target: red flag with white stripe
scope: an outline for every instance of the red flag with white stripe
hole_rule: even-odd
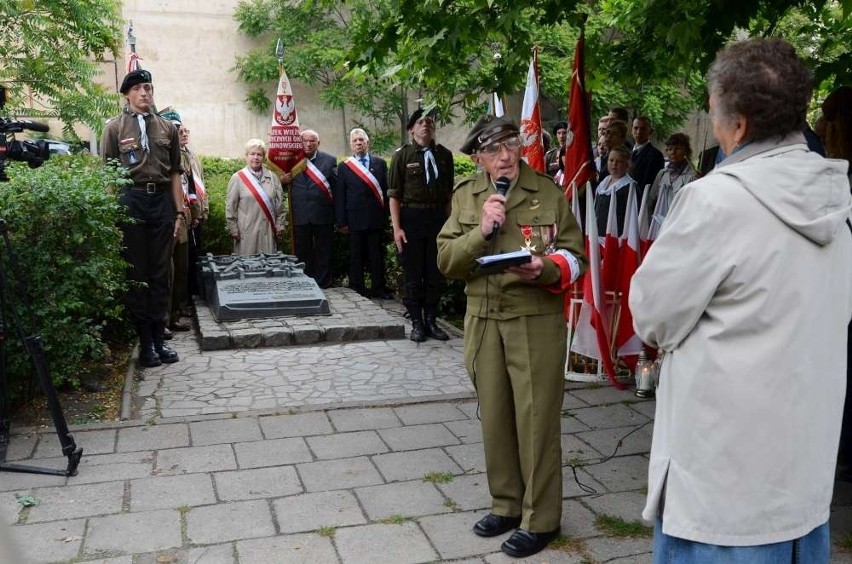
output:
[[[631,280],[639,265],[640,260],[639,251],[639,237],[638,212],[636,202],[636,183],[630,183],[623,231],[620,241],[620,263],[618,288],[620,292],[620,313],[615,342],[618,355],[622,357],[638,354],[643,344],[635,334],[632,317],[628,304],[630,284]]]
[[[617,205],[618,196],[624,197],[625,190],[618,190],[616,185],[612,185],[606,227],[606,231],[602,246],[601,255],[602,264],[601,273],[601,283],[605,292],[617,292],[619,285],[620,253],[620,241],[618,228]]]
[[[591,133],[589,99],[585,87],[584,36],[582,29],[575,50],[568,107],[568,130],[566,142],[565,173],[563,188],[573,187],[575,189],[593,178],[595,171],[591,143]]]
[[[521,155],[530,167],[540,173],[545,173],[544,155],[541,120],[539,104],[539,85],[537,53],[537,48],[535,48],[530,62],[523,102],[520,124],[520,131],[522,143]]]

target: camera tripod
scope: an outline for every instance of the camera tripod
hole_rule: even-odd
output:
[[[63,469],[46,468],[10,463],[5,461],[10,438],[10,423],[7,412],[6,399],[7,386],[5,345],[7,340],[7,326],[5,318],[9,285],[4,267],[0,260],[0,471],[33,473],[66,476],[75,476],[84,449],[77,446],[69,430],[50,376],[47,361],[43,349],[41,336],[36,334],[27,336],[21,319],[14,305],[8,308],[16,331],[30,359],[40,386],[46,398],[48,407],[62,448],[62,454],[68,458],[67,468]],[[9,261],[9,265],[18,288],[23,309],[31,322],[32,316],[30,305],[23,293],[23,287],[5,220],[0,217],[0,232]]]

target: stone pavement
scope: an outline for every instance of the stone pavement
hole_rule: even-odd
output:
[[[463,376],[460,338],[417,345],[406,340],[369,341],[289,348],[202,352],[192,335],[176,338],[182,362],[142,372],[131,420],[72,427],[76,441],[85,451],[77,476],[69,478],[31,474],[0,473],[0,532],[5,525],[28,561],[121,564],[411,563],[420,562],[498,563],[513,561],[498,550],[504,537],[481,539],[469,529],[489,509],[477,405]],[[570,563],[593,562],[650,563],[651,539],[647,536],[615,536],[602,528],[605,521],[636,523],[643,503],[654,403],[598,384],[565,383],[562,425],[564,511],[561,542],[527,562]],[[53,430],[15,429],[7,459],[54,468],[66,466]],[[832,524],[835,540],[852,530],[852,485],[838,486]],[[850,562],[849,554],[835,549],[834,562]],[[400,312],[397,303],[382,303],[386,310]],[[38,505],[22,506],[29,495]]]

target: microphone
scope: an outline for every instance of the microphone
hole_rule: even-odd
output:
[[[22,128],[27,129],[33,131],[46,133],[50,131],[50,129],[48,125],[28,120],[18,120],[18,123],[21,124]]]
[[[500,176],[495,182],[495,187],[498,194],[502,196],[505,196],[510,186],[510,180],[504,176]],[[500,226],[495,220],[490,236],[486,239],[490,240],[493,239],[496,235],[500,227]]]

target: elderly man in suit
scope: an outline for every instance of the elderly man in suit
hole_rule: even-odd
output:
[[[349,287],[363,295],[367,295],[364,277],[364,259],[366,255],[371,279],[371,296],[380,299],[392,299],[385,285],[383,242],[388,223],[389,211],[387,200],[387,164],[385,160],[369,153],[369,137],[363,129],[357,128],[350,131],[349,139],[353,154],[338,167],[338,182],[335,197],[336,220],[340,233],[348,235],[350,252]]]
[[[290,184],[294,245],[294,254],[305,263],[305,274],[315,279],[320,288],[329,288],[332,283],[331,259],[333,246],[335,211],[333,200],[337,179],[337,162],[335,157],[319,150],[320,142],[319,135],[316,131],[308,129],[303,131],[301,135],[308,166],[305,171],[294,176],[288,173],[281,176],[281,184]]]
[[[646,186],[653,184],[657,174],[665,166],[665,160],[661,151],[650,142],[650,138],[653,131],[649,117],[641,116],[634,119],[632,126],[632,132],[635,142],[632,149],[630,162],[631,166],[629,174],[637,182],[638,195],[640,199]]]

